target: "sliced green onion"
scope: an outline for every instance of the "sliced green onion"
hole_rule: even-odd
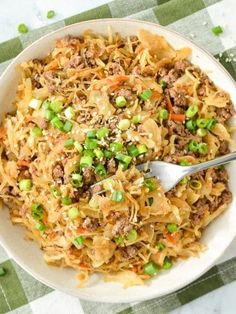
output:
[[[42,205],[40,204],[33,204],[31,208],[32,215],[34,219],[38,221],[42,220],[44,213],[44,209]]]
[[[113,154],[112,152],[108,150],[104,150],[104,154],[105,158],[110,159],[112,158]]]
[[[158,245],[157,243],[156,247],[158,250],[159,251],[163,251],[165,248],[166,247],[165,244],[161,243],[163,242],[158,242]]]
[[[53,10],[49,10],[47,13],[47,18],[50,19],[54,17],[55,15],[55,11]]]
[[[197,152],[198,148],[198,142],[194,140],[191,140],[188,145],[188,149],[192,152]]]
[[[154,202],[154,198],[153,197],[149,197],[148,200],[148,206],[152,206],[153,202]]]
[[[83,181],[82,183],[83,178],[81,174],[75,173],[73,174],[72,174],[71,178],[72,178],[71,182],[73,187],[77,188],[83,186]]]
[[[68,211],[68,215],[71,220],[73,220],[79,217],[79,212],[78,208],[74,207],[70,208]]]
[[[155,191],[157,188],[157,181],[155,179],[151,178],[148,178],[144,180],[144,186],[151,192]]]
[[[56,115],[56,114],[50,110],[48,109],[46,110],[45,111],[45,115],[46,119],[50,121],[57,116]]]
[[[150,89],[146,89],[148,90],[144,90],[140,95],[140,98],[145,101],[149,99],[152,95],[152,91]]]
[[[169,223],[169,225],[168,223],[166,227],[168,231],[168,232],[173,233],[178,231],[178,226],[177,225],[173,223]]]
[[[4,276],[6,273],[6,272],[5,268],[1,267],[0,268],[0,276]]]
[[[57,100],[52,100],[50,104],[50,109],[54,112],[56,113],[60,113],[62,111],[62,107],[63,105],[61,101]]]
[[[91,138],[87,138],[85,141],[85,148],[88,149],[92,149],[92,150],[96,148],[97,148],[98,144],[98,141],[95,139]]]
[[[56,128],[62,130],[64,125],[62,121],[61,121],[57,116],[55,117],[51,120],[51,123],[55,129]]]
[[[92,158],[96,157],[95,156],[95,155],[94,151],[90,149],[87,149],[83,151],[83,156],[88,156]]]
[[[74,244],[80,246],[82,246],[84,242],[84,237],[83,236],[79,236],[74,239]]]
[[[70,197],[68,196],[66,196],[62,198],[62,204],[65,205],[71,205],[72,203],[72,201]]]
[[[196,123],[199,128],[206,128],[209,122],[209,119],[201,118],[202,119],[198,119],[197,118]]]
[[[133,145],[132,145],[127,148],[127,149],[130,156],[135,157],[136,157],[140,154],[138,149],[137,146]]]
[[[104,157],[104,155],[103,151],[99,148],[98,148],[94,150],[94,153],[97,158],[100,159]]]
[[[61,196],[61,193],[59,189],[55,188],[51,188],[51,192],[54,197],[58,197]]]
[[[107,127],[103,127],[99,129],[98,129],[96,134],[97,138],[101,140],[102,139],[108,136],[109,134],[109,129]]]
[[[73,127],[73,123],[67,120],[64,125],[63,127],[63,131],[67,133],[71,131]]]
[[[131,162],[132,161],[132,157],[124,154],[119,153],[115,156],[115,160],[116,159],[128,166]]]
[[[198,106],[195,104],[194,104],[190,106],[189,107],[186,112],[186,117],[188,118],[192,118],[198,111]]]
[[[167,86],[167,82],[165,80],[161,79],[159,82],[160,86],[161,85],[163,91]]]
[[[191,131],[196,129],[196,121],[192,120],[188,120],[186,123],[186,128]]]
[[[120,236],[118,236],[114,238],[116,244],[119,245],[123,245],[124,243],[124,237]]]
[[[171,268],[172,266],[172,262],[170,258],[166,257],[165,259],[162,268],[163,266],[163,269],[167,270]]]
[[[219,25],[212,28],[212,30],[213,34],[217,36],[219,36],[222,32],[223,34],[223,30],[221,26]]]
[[[118,127],[121,131],[123,131],[127,130],[130,126],[130,120],[128,119],[122,119],[120,122],[119,120]]]
[[[211,131],[215,126],[216,124],[216,120],[214,119],[209,119],[207,124],[206,128]]]
[[[98,164],[95,168],[95,173],[100,176],[106,176],[107,174],[105,167],[101,164]]]
[[[31,134],[35,137],[41,137],[42,135],[42,130],[38,127],[33,127],[31,130]]]
[[[27,191],[31,190],[32,186],[33,186],[32,181],[31,179],[23,179],[19,181],[19,189],[22,191]]]
[[[120,107],[121,108],[126,106],[127,102],[124,96],[120,96],[116,97],[116,100],[115,100],[117,107]]]
[[[169,115],[167,110],[165,109],[161,109],[159,112],[159,116],[160,120],[164,120],[168,119],[168,117]]]
[[[125,198],[125,193],[122,191],[120,191],[114,190],[112,194],[111,200],[115,202],[123,202]]]
[[[199,190],[202,186],[202,184],[200,180],[191,180],[189,185],[190,185],[191,188],[195,190]]]
[[[65,115],[67,119],[71,120],[74,116],[75,115],[74,110],[71,106],[70,106],[66,108],[64,112]]]
[[[38,222],[35,224],[35,228],[39,231],[42,232],[46,230],[46,226],[42,223]]]
[[[208,150],[208,145],[205,143],[200,143],[198,146],[198,152],[203,155],[207,154]]]
[[[123,147],[123,144],[119,142],[114,142],[110,144],[110,150],[113,152],[118,152],[122,151]]]
[[[118,169],[122,170],[123,171],[127,170],[128,168],[128,164],[122,163],[124,162],[119,162],[118,165]]]
[[[152,262],[146,263],[143,267],[144,273],[148,275],[153,276],[157,274],[158,270],[157,264],[155,262],[151,261]]]
[[[197,131],[197,135],[203,137],[207,135],[207,130],[205,129],[199,128]]]
[[[92,166],[93,162],[93,158],[90,156],[82,156],[80,160],[80,164],[81,168],[90,167]]]
[[[89,130],[86,134],[87,137],[90,138],[95,138],[96,137],[97,131],[95,130]]]
[[[133,230],[130,230],[127,236],[127,240],[131,242],[136,241],[136,240],[138,237],[137,231],[135,229],[131,229]]]
[[[189,166],[190,164],[187,160],[183,159],[185,160],[181,160],[179,163],[179,165],[184,166]]]
[[[35,110],[40,108],[42,103],[42,100],[36,99],[33,98],[33,100],[32,98],[29,104],[29,107],[33,109],[35,109]]]
[[[79,153],[81,153],[83,150],[83,146],[77,141],[75,141],[74,144],[74,146]]]
[[[17,30],[18,28],[18,32],[23,34],[28,32],[28,28],[24,23],[20,23],[22,24],[19,24]]]
[[[44,101],[42,105],[42,108],[45,110],[50,109],[50,103],[51,103],[48,99]]]
[[[133,124],[137,124],[141,122],[141,116],[140,115],[136,115],[132,117],[131,121]]]
[[[139,144],[141,145],[137,145],[137,148],[139,152],[139,154],[143,154],[147,152],[148,150],[147,146],[144,144]]]
[[[187,176],[183,178],[179,183],[182,185],[184,185],[188,183],[188,177]]]
[[[64,141],[64,146],[66,147],[70,147],[74,146],[74,142],[76,142],[72,139],[66,139],[68,140]]]

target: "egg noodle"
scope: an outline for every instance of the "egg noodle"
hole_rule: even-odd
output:
[[[183,166],[199,163],[229,152],[228,145],[231,141],[227,120],[234,114],[233,106],[228,94],[214,85],[207,75],[189,61],[191,50],[187,48],[176,50],[161,36],[140,30],[136,36],[122,37],[109,29],[107,37],[87,31],[80,37],[67,37],[57,40],[54,49],[44,58],[24,62],[18,66],[20,78],[14,103],[15,110],[5,115],[0,130],[0,197],[8,207],[12,222],[26,226],[27,238],[38,241],[47,264],[63,267],[72,267],[78,271],[79,286],[84,285],[92,273],[102,273],[106,281],[119,281],[126,287],[143,283],[160,271],[168,271],[177,260],[197,255],[206,248],[200,241],[203,229],[227,208],[232,196],[228,188],[228,176],[224,167],[213,168],[185,178],[173,189],[166,193],[156,179],[147,177],[136,169],[134,165],[157,159],[179,164]],[[92,184],[114,174],[114,176],[90,189]]]

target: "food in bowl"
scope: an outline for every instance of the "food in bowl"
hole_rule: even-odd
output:
[[[232,197],[228,187],[227,171],[222,167],[207,170],[183,179],[175,188],[165,193],[156,178],[145,178],[145,174],[136,170],[135,165],[157,159],[180,164],[184,166],[201,162],[229,152],[230,130],[227,126],[227,121],[234,113],[233,106],[228,94],[215,85],[200,69],[189,61],[191,49],[174,50],[163,37],[140,30],[137,35],[124,38],[109,31],[108,37],[86,31],[82,37],[67,37],[57,40],[56,46],[50,54],[43,59],[35,59],[18,65],[21,76],[14,103],[16,109],[4,117],[1,128],[0,197],[9,209],[12,222],[25,225],[28,238],[38,241],[47,264],[78,269],[80,285],[85,284],[91,273],[102,273],[105,280],[122,282],[125,287],[142,283],[162,270],[167,271],[176,260],[198,255],[206,247],[200,242],[203,229],[226,209]],[[108,177],[108,179],[90,188],[95,183]]]

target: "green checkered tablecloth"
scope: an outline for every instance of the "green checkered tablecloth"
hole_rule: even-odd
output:
[[[80,14],[65,19],[50,25],[46,26],[0,44],[0,73],[8,65],[10,61],[28,45],[45,34],[67,25],[86,20],[99,18],[126,17],[149,21],[165,25],[189,37],[212,53],[236,79],[236,35],[233,35],[232,29],[235,18],[225,18],[224,14],[231,16],[230,12],[233,10],[234,0],[142,0],[117,0]],[[166,313],[236,279],[236,258],[232,258],[214,267],[196,281],[180,290],[166,296],[137,304],[106,304],[89,302],[70,297],[67,308],[59,312],[53,311],[52,303],[56,302],[56,298],[68,298],[63,293],[57,292],[37,281],[18,266],[0,246],[0,267],[4,267],[7,271],[5,276],[0,277],[0,314],[9,313],[57,313],[84,313],[88,314],[117,313],[121,314],[136,313]],[[212,27],[219,24],[224,27],[224,33],[220,36],[214,36],[211,31]]]

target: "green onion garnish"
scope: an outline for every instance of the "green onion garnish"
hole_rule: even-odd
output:
[[[147,152],[148,150],[147,146],[144,144],[139,144],[141,145],[137,145],[137,148],[139,152],[139,154],[143,154]]]
[[[42,105],[42,108],[45,110],[50,109],[50,103],[51,103],[48,99],[44,101]]]
[[[74,144],[74,146],[79,153],[81,153],[83,150],[83,146],[77,141],[75,141]]]
[[[100,176],[106,176],[107,174],[105,167],[101,164],[98,164],[95,168],[95,173]]]
[[[127,149],[130,156],[135,157],[136,157],[140,154],[138,149],[137,146],[133,145],[132,145],[127,148]]]
[[[55,11],[53,10],[49,10],[47,13],[47,18],[50,19],[54,17],[55,15]]]
[[[192,120],[188,120],[186,123],[186,128],[191,131],[196,129],[196,121]]]
[[[101,127],[103,128],[98,129],[96,134],[97,138],[101,140],[102,139],[108,136],[109,134],[109,129],[105,127]]]
[[[51,120],[51,123],[55,129],[56,128],[62,130],[64,125],[62,121],[56,116]]]
[[[35,137],[41,137],[42,135],[42,130],[38,127],[33,127],[31,130],[31,134]]]
[[[206,128],[209,122],[209,119],[201,118],[202,119],[198,119],[197,118],[196,123],[199,128]]]
[[[209,119],[207,124],[206,128],[211,131],[215,126],[216,124],[216,120],[214,119]]]
[[[88,149],[87,149],[83,151],[83,156],[88,156],[92,158],[96,157],[95,156],[94,150]]]
[[[23,23],[22,23],[18,25],[18,29],[19,33],[22,33],[23,34],[28,32],[28,27]]]
[[[74,142],[76,142],[72,139],[66,139],[68,140],[64,141],[64,146],[66,147],[70,147],[74,146]]]
[[[113,154],[112,152],[108,150],[104,150],[104,154],[105,158],[110,159],[112,158]]]
[[[197,152],[198,148],[198,142],[194,140],[191,140],[188,145],[188,149],[192,152]]]
[[[32,215],[34,219],[38,221],[42,220],[44,213],[44,209],[42,205],[40,204],[33,204],[31,208]]]
[[[78,246],[82,246],[84,242],[84,237],[83,236],[79,236],[74,239],[74,244]]]
[[[46,230],[46,226],[42,223],[38,222],[35,224],[35,228],[39,231],[42,232]]]
[[[110,144],[110,150],[113,152],[118,152],[122,151],[123,147],[123,144],[119,142],[114,142]]]
[[[205,143],[200,143],[198,146],[198,152],[203,155],[207,154],[208,150],[208,145]]]
[[[207,130],[205,129],[199,128],[197,131],[197,135],[203,137],[207,135]]]
[[[148,90],[144,90],[140,95],[140,98],[145,101],[149,99],[152,95],[152,91],[150,89],[146,89]]]
[[[184,185],[188,183],[188,177],[187,176],[183,178],[179,183],[182,185]]]
[[[171,268],[172,266],[172,262],[170,258],[166,257],[163,264],[163,269],[167,270]]]
[[[57,116],[56,115],[56,114],[49,109],[46,109],[45,111],[45,115],[46,119],[50,121]]]
[[[131,163],[132,159],[132,157],[124,154],[118,153],[117,155],[116,153],[115,159],[116,159],[121,162],[127,166]]]
[[[127,102],[124,96],[120,96],[116,97],[116,100],[115,100],[117,107],[121,108],[126,106]]]
[[[161,251],[165,249],[165,244],[161,243],[163,242],[158,242],[158,245],[157,243],[156,248],[159,250],[157,251]]]
[[[67,120],[64,125],[63,127],[63,131],[67,133],[71,131],[73,127],[73,123]]]
[[[61,196],[61,193],[59,189],[55,188],[51,188],[51,192],[54,197],[58,197]]]
[[[71,120],[74,116],[75,115],[74,110],[71,106],[70,106],[66,108],[64,112],[65,115],[67,119]]]
[[[157,181],[155,179],[151,178],[148,178],[144,180],[144,186],[151,192],[155,191],[157,188]]]
[[[115,202],[123,202],[125,198],[125,193],[122,191],[118,191],[114,190],[112,194],[111,200]]]
[[[104,157],[104,155],[103,151],[99,148],[98,148],[94,150],[94,153],[97,158],[100,159]]]
[[[162,88],[163,91],[167,86],[167,82],[162,79],[159,81],[159,83]]]
[[[62,198],[62,204],[65,205],[71,205],[72,203],[72,201],[70,197],[66,196]]]
[[[198,106],[195,104],[194,104],[190,106],[189,107],[186,112],[186,117],[188,118],[192,118],[198,111]]]
[[[144,273],[148,275],[152,276],[157,274],[158,270],[157,264],[154,262],[152,261],[148,263],[143,266]]]
[[[62,105],[63,105],[61,101],[57,100],[52,100],[50,104],[50,109],[56,113],[60,113],[62,110]]]
[[[159,116],[160,120],[164,120],[168,119],[168,117],[169,115],[167,110],[165,109],[161,109],[159,113]]]
[[[87,138],[85,141],[85,147],[86,149],[90,149],[92,150],[96,148],[97,148],[98,144],[98,141],[95,139],[91,138]]]
[[[184,166],[188,166],[191,164],[186,160],[181,160],[179,163],[179,165]]]
[[[80,160],[80,167],[83,168],[87,167],[91,167],[93,163],[93,158],[90,156],[82,156]]]
[[[83,178],[81,174],[75,173],[73,175],[72,173],[71,180],[72,186],[76,188],[81,187],[83,184],[82,179],[83,181]]]
[[[71,220],[73,220],[79,217],[79,210],[75,207],[73,207],[68,210],[68,215]]]
[[[131,242],[136,241],[136,240],[138,237],[137,231],[135,229],[131,229],[133,230],[130,230],[127,236],[127,240]]]
[[[23,179],[19,181],[19,189],[22,191],[27,191],[31,190],[32,186],[33,186],[32,181],[31,179]]]
[[[86,134],[87,137],[90,138],[95,138],[96,137],[97,131],[95,130],[89,130]]]
[[[213,27],[212,30],[213,34],[217,36],[219,36],[222,32],[223,34],[223,30],[222,27],[218,25],[218,26]]]
[[[178,226],[177,225],[173,223],[169,223],[169,225],[168,223],[166,227],[168,231],[168,232],[173,233],[178,231]]]
[[[140,115],[136,115],[132,117],[131,121],[133,124],[137,124],[141,122],[141,116]]]

